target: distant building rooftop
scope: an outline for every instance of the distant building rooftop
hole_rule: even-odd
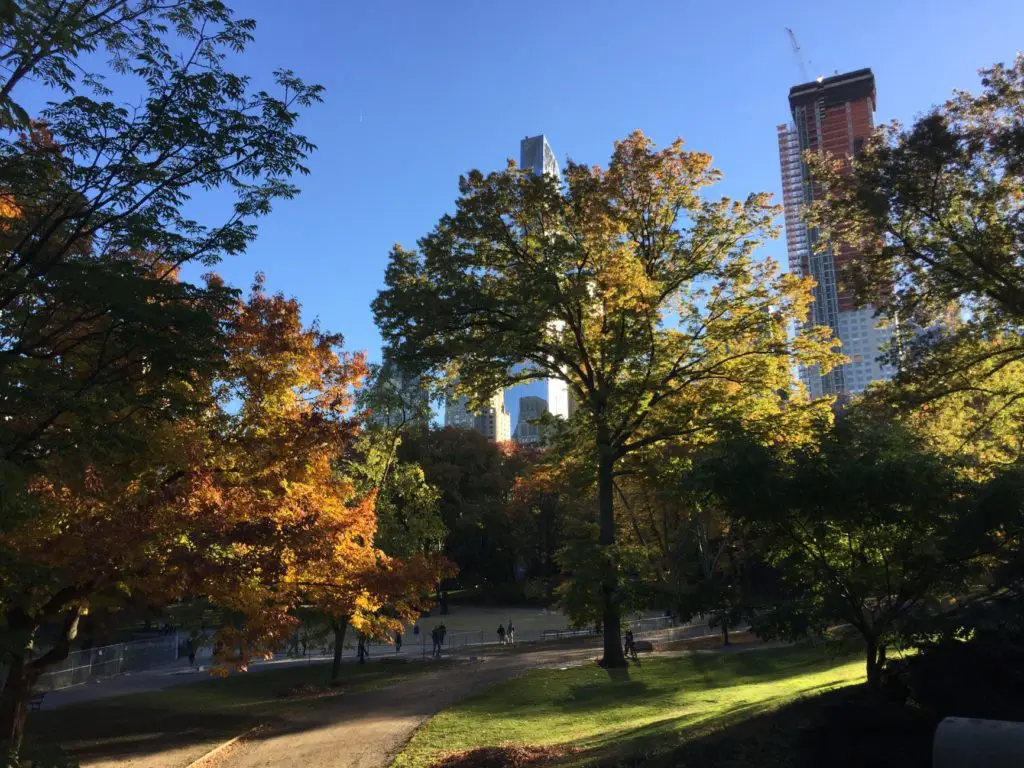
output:
[[[826,106],[866,98],[870,98],[873,111],[875,103],[875,80],[871,68],[866,68],[825,78],[794,86],[789,90],[789,103],[791,108],[812,103],[823,98]]]

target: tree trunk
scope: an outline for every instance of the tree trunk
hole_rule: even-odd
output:
[[[62,629],[53,647],[38,658],[34,658],[36,634],[41,622],[39,618],[20,611],[7,614],[8,627],[21,636],[21,649],[12,659],[8,676],[3,689],[0,693],[0,744],[8,749],[7,764],[15,764],[23,740],[32,690],[45,668],[67,658],[71,643],[76,639],[82,611],[81,606],[73,606],[58,614],[62,620]]]
[[[611,568],[604,573],[602,587],[603,656],[600,665],[607,667],[627,667],[622,645],[620,626],[620,609],[617,598],[617,572],[613,563]],[[614,459],[608,455],[608,448],[599,445],[598,492],[599,516],[599,543],[602,548],[611,548],[615,544],[614,489],[613,481]]]
[[[30,659],[31,647],[20,655],[12,659],[7,679],[0,697],[0,742],[7,750],[8,764],[12,764],[19,752],[22,744],[32,688],[38,678],[38,672],[32,668]]]
[[[341,679],[341,671],[343,644],[348,622],[347,617],[341,619],[332,621],[332,628],[334,632],[334,649],[331,678],[333,683],[338,683]]]
[[[873,637],[865,638],[866,662],[866,667],[867,677],[869,685],[873,691],[878,692],[881,686],[881,672],[886,660],[886,646]]]

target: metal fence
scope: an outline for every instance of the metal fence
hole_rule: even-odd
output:
[[[682,624],[672,617],[637,618],[624,621],[624,628],[632,629],[635,635],[662,640],[673,640],[695,638],[719,634],[719,630],[711,628],[704,617]],[[501,643],[495,630],[447,630],[442,645],[442,652],[455,651],[470,647],[496,645]],[[515,630],[515,643],[552,641],[569,638],[590,637],[600,637],[601,633],[597,628],[574,629]],[[433,642],[425,628],[418,635],[406,636],[405,650],[414,653],[418,650],[424,656],[433,652]],[[374,652],[380,647],[388,647],[374,645]]]
[[[174,634],[150,639],[116,644],[71,652],[67,658],[52,667],[40,677],[35,690],[50,691],[65,688],[93,680],[130,672],[137,672],[172,663],[178,659],[179,645],[178,636]]]

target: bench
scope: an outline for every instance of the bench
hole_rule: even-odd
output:
[[[42,703],[45,696],[45,692],[38,692],[31,694],[29,700],[29,711],[39,711]]]

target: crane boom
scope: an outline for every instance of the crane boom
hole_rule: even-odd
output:
[[[786,27],[785,29],[789,37],[794,55],[797,61],[804,82],[809,80],[807,69],[804,62],[800,47],[794,32],[791,28]]]

